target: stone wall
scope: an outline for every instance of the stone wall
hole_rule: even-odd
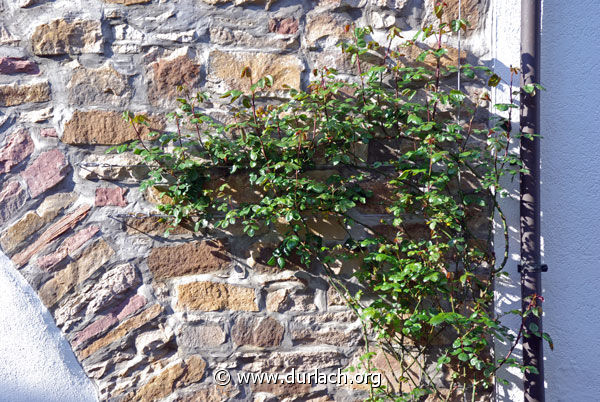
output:
[[[212,377],[218,368],[247,372],[321,369],[334,372],[355,362],[364,347],[360,324],[319,273],[295,269],[277,270],[264,263],[274,240],[270,235],[249,239],[235,228],[204,239],[182,228],[167,238],[163,235],[166,226],[153,216],[156,193],[140,193],[137,184],[146,171],[132,155],[105,155],[107,147],[134,139],[135,134],[120,117],[123,110],[153,114],[155,128],[170,128],[159,116],[173,106],[178,84],[204,90],[245,89],[239,73],[248,65],[256,76],[272,74],[276,88],[306,86],[311,69],[325,66],[351,72],[336,43],[345,38],[344,24],[372,25],[380,39],[393,24],[404,30],[414,30],[431,20],[431,0],[326,0],[322,1],[178,0],[0,0],[0,245],[47,306],[88,375],[96,382],[100,400],[271,400],[363,400],[367,391],[360,387],[328,385],[276,385],[218,387]],[[486,1],[463,0],[463,15],[469,15],[473,27],[466,40],[474,41],[483,29]],[[385,212],[377,200],[385,200],[385,189],[373,185],[376,196],[361,212],[365,221],[377,222]],[[328,241],[342,241],[347,232],[335,222],[317,222],[314,228]],[[244,192],[243,180],[231,180],[239,198],[255,196]],[[375,159],[382,149],[363,149],[365,156]],[[455,14],[457,0],[448,2]]]

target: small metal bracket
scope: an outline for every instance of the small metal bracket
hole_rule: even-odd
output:
[[[518,271],[519,273],[523,273],[525,271],[530,273],[543,272],[547,272],[549,267],[545,264],[535,265],[524,265],[518,264]]]

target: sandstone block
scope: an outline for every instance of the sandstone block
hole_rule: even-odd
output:
[[[68,299],[66,303],[63,303],[55,310],[54,315],[57,325],[62,326],[66,323],[70,323],[78,320],[81,315],[88,316],[92,316],[119,299],[121,295],[137,285],[139,281],[135,270],[131,264],[121,264],[105,272],[100,279],[95,283],[82,288],[77,296]],[[125,302],[124,306],[119,306],[114,310],[109,313],[117,317],[135,299],[131,298]],[[141,309],[145,302],[139,306]]]
[[[108,188],[102,187],[96,189],[95,196],[95,207],[110,206],[115,206],[124,207],[129,204],[125,198],[126,188],[118,187],[114,187]]]
[[[133,128],[123,119],[121,114],[117,112],[105,111],[75,111],[71,119],[66,123],[63,135],[61,139],[62,142],[73,145],[114,145],[133,140],[138,138]],[[155,120],[151,125],[151,130],[161,130],[164,124]],[[145,128],[141,131],[146,134],[149,131]]]
[[[216,324],[203,324],[199,325],[187,326],[183,327],[180,334],[177,338],[179,345],[185,348],[201,350],[207,347],[216,347],[222,345],[226,340],[226,335],[221,326]]]
[[[31,38],[32,45],[34,54],[41,56],[55,56],[67,54],[103,53],[103,39],[100,21],[96,21],[76,20],[69,22],[64,19],[58,19],[45,24],[39,25],[35,30]]]
[[[174,98],[178,95],[177,86],[184,86],[190,89],[195,88],[201,79],[200,72],[200,66],[192,60],[186,54],[172,59],[161,59],[152,64],[153,78],[150,82],[149,92],[148,95],[151,102],[156,105],[161,103],[161,100]]]
[[[44,128],[40,130],[40,135],[44,137],[51,138],[57,138],[58,136],[58,134],[54,128]]]
[[[339,352],[332,350],[311,351],[307,350],[296,350],[289,352],[273,352],[266,355],[260,355],[252,354],[252,359],[246,360],[250,362],[242,366],[241,369],[249,372],[272,371],[279,371],[284,372],[294,367],[298,373],[304,371],[308,372],[317,368],[320,369],[328,367],[335,367],[340,366],[344,356]]]
[[[302,62],[296,56],[288,55],[280,55],[264,53],[229,53],[216,50],[210,53],[209,58],[209,73],[208,78],[213,81],[223,81],[232,88],[244,91],[248,91],[250,87],[250,81],[246,78],[240,78],[242,70],[246,67],[250,67],[254,82],[259,79],[267,75],[273,76],[274,82],[272,90],[280,90],[284,89],[284,84],[294,88],[300,88],[300,83],[301,73],[304,69]]]
[[[54,277],[43,285],[39,292],[40,299],[47,307],[51,307],[75,286],[87,279],[93,273],[108,261],[115,251],[103,240],[99,240],[83,252],[79,259],[71,263],[65,268],[57,273]]]
[[[129,333],[143,326],[161,314],[163,309],[160,305],[156,304],[141,313],[123,322],[116,328],[103,337],[99,339],[86,348],[81,351],[78,355],[81,360],[86,358],[100,349],[123,337]]]
[[[152,0],[104,0],[105,2],[115,4],[121,4],[126,6],[149,3]]]
[[[0,191],[0,224],[3,224],[13,217],[15,212],[24,204],[27,198],[27,193],[18,181],[11,181],[4,184]]]
[[[483,7],[485,3],[479,0],[461,0],[461,17],[467,20],[471,24],[467,32],[468,33],[479,27],[482,21],[482,17],[484,11]],[[443,21],[448,22],[455,19],[458,19],[459,13],[459,0],[447,0],[444,2],[447,6],[444,11]],[[428,11],[426,19],[424,20],[424,24],[431,24],[438,19],[433,15],[433,11],[435,0],[427,0],[423,8]]]
[[[99,226],[92,225],[87,228],[79,231],[73,235],[64,240],[60,247],[52,253],[39,258],[36,261],[36,265],[43,270],[49,271],[69,255],[71,255],[90,239],[99,231]]]
[[[154,216],[142,217],[144,216],[140,216],[126,219],[127,233],[131,235],[135,235],[144,234],[152,236],[163,236],[166,230],[172,226],[162,218]],[[176,235],[192,234],[191,230],[178,226],[172,229],[170,233]]]
[[[179,296],[178,305],[178,309],[185,310],[218,311],[227,309],[231,310],[252,311],[259,311],[255,297],[255,292],[253,288],[247,288],[228,284],[209,282],[194,282],[187,284],[178,286],[177,291]]]
[[[259,39],[254,35],[246,31],[233,29],[221,26],[209,28],[210,42],[214,44],[225,45],[232,45],[234,44],[239,47],[253,47]],[[273,48],[282,50],[289,49],[298,48],[299,44],[297,35],[287,37],[282,38],[270,36],[259,38],[262,44],[261,48]]]
[[[308,15],[305,30],[305,36],[306,44],[311,48],[316,46],[317,42],[321,39],[329,37],[334,39],[336,42],[344,39],[349,40],[352,34],[345,32],[345,25],[353,23],[351,20],[342,16],[328,13],[317,13]]]
[[[282,34],[294,34],[298,32],[299,24],[298,20],[292,17],[287,18],[273,18],[269,20],[268,28],[270,32]]]
[[[42,153],[22,174],[29,188],[30,193],[32,197],[36,197],[57,184],[64,179],[69,169],[69,166],[65,154],[58,149],[55,149]]]
[[[136,182],[147,177],[148,169],[143,163],[142,158],[137,155],[129,153],[111,154],[106,155],[92,154],[87,155],[82,161],[78,170],[78,175],[82,178],[89,180],[95,180],[99,179],[115,181],[130,182]]]
[[[73,227],[86,216],[90,209],[90,205],[83,205],[75,211],[64,217],[52,225],[41,234],[37,240],[23,251],[16,255],[12,258],[13,262],[19,267],[27,263],[32,256],[43,249],[47,245],[55,239]]]
[[[234,343],[240,346],[274,347],[280,345],[284,334],[284,328],[278,321],[270,317],[246,317],[242,316],[237,319],[231,331],[231,337]]]
[[[16,74],[39,74],[39,69],[36,63],[32,61],[21,58],[5,57],[0,57],[0,74],[5,74],[9,75]]]
[[[76,334],[71,346],[76,347],[81,344],[103,332],[124,318],[133,313],[139,311],[142,307],[146,305],[147,301],[142,295],[136,295],[126,300],[107,314],[103,316]],[[93,298],[88,305],[88,313],[94,313],[94,306],[90,303],[102,303],[102,298],[110,298],[114,295],[106,293],[107,288],[106,285],[113,288],[119,293],[125,290],[122,288],[129,286],[136,277],[124,278],[129,282],[123,286],[123,284],[107,283],[106,278],[103,278],[103,295]],[[60,313],[64,313],[65,309],[61,309]],[[76,308],[82,305],[71,306]],[[95,285],[93,290],[98,289]],[[89,307],[92,307],[91,312]]]
[[[67,86],[69,92],[68,97],[70,103],[77,106],[86,105],[94,105],[103,106],[107,105],[124,106],[131,96],[131,91],[129,90],[127,78],[120,74],[111,65],[107,65],[97,69],[89,69],[81,67],[75,69]]]
[[[179,276],[219,271],[225,269],[229,264],[231,260],[227,255],[227,247],[225,242],[219,241],[198,241],[200,242],[186,243],[174,246],[155,248],[152,250],[148,259],[148,266],[153,274],[155,280],[159,280]]]
[[[34,83],[36,84],[22,85],[15,84],[7,85],[0,85],[0,106],[7,107],[20,105],[26,103],[38,103],[45,102],[50,100],[50,85],[46,82]]]
[[[34,144],[27,130],[21,129],[11,134],[7,142],[0,150],[0,173],[9,173],[13,167],[27,158],[34,150]]]
[[[191,356],[182,363],[181,362],[169,367],[156,376],[152,378],[136,392],[126,396],[123,400],[128,402],[137,401],[156,401],[164,398],[170,395],[175,389],[200,381],[203,377],[206,366],[206,362],[199,356]]]
[[[57,216],[58,213],[72,204],[76,197],[73,193],[60,193],[46,198],[36,211],[29,211],[19,220],[12,226],[5,231],[0,238],[0,244],[6,253],[11,253],[34,233]]]

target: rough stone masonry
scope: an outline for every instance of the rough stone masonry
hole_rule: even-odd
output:
[[[168,239],[163,236],[165,225],[151,215],[157,194],[139,192],[137,184],[146,172],[133,155],[105,155],[107,147],[134,139],[135,134],[120,117],[123,110],[150,114],[154,128],[169,128],[160,117],[173,106],[178,84],[209,91],[231,88],[247,89],[239,77],[242,69],[249,65],[255,75],[272,74],[276,89],[305,86],[314,67],[333,67],[348,74],[351,68],[335,45],[345,38],[344,24],[372,25],[379,39],[391,25],[414,31],[430,20],[431,0],[53,0],[0,0],[0,245],[48,307],[89,377],[96,382],[100,400],[255,401],[361,401],[367,394],[365,386],[307,385],[216,385],[212,375],[215,370],[245,371],[290,369],[334,371],[354,364],[364,349],[360,323],[320,275],[295,269],[277,270],[266,265],[264,258],[274,243],[269,234],[249,240],[236,229],[203,239],[180,227]],[[486,1],[463,0],[463,13],[473,23],[466,42],[480,34],[485,21]],[[372,184],[377,196],[360,210],[366,220],[377,221],[384,213],[385,189]],[[314,222],[314,230],[333,242],[343,240],[346,231],[335,222]],[[244,181],[232,177],[230,182],[238,200],[257,195],[244,193]],[[391,370],[381,350],[375,362],[382,371]],[[361,153],[371,160],[382,150],[364,148]],[[469,55],[476,62],[486,51],[474,48]],[[452,13],[457,13],[457,0],[449,1]],[[352,268],[339,268],[344,276]]]

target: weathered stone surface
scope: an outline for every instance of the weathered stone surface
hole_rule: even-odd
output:
[[[345,324],[357,322],[358,318],[352,310],[348,310],[344,311],[310,314],[296,316],[292,319],[291,324],[293,326],[319,326],[322,324],[329,324],[334,323]]]
[[[62,211],[72,205],[75,200],[77,199],[77,195],[74,193],[58,193],[45,198],[41,204],[36,211],[38,215],[48,221],[48,222],[53,219]]]
[[[63,135],[61,139],[62,142],[73,145],[113,145],[122,143],[133,140],[138,138],[134,130],[122,117],[118,112],[104,111],[75,111],[71,119],[66,123]],[[154,122],[150,125],[152,130],[162,130],[163,124],[159,122]],[[149,131],[144,128],[142,131],[144,134]]]
[[[175,400],[178,402],[221,402],[225,399],[234,396],[236,393],[231,385],[225,386],[215,386],[217,385],[211,387],[202,389],[192,394],[181,397]]]
[[[5,26],[1,25],[0,26],[0,44],[5,45],[11,46],[18,45],[20,39],[10,32]]]
[[[25,59],[21,58],[5,57],[0,57],[0,74],[5,74],[9,75],[16,74],[39,74],[39,69],[36,63],[30,60]]]
[[[285,37],[275,37],[271,36],[260,38],[246,31],[233,29],[221,26],[218,26],[209,28],[210,42],[219,45],[233,45],[241,47],[255,47],[258,40],[260,40],[261,45],[261,49],[272,48],[281,50],[298,48],[299,44],[297,35]]]
[[[29,211],[18,221],[12,226],[4,232],[0,238],[0,243],[6,253],[11,253],[34,233],[52,220],[64,209],[71,205],[77,197],[72,193],[59,193],[46,198],[38,208],[37,211]]]
[[[307,372],[328,367],[333,367],[340,366],[344,356],[340,352],[333,350],[322,350],[318,351],[302,350],[296,350],[291,352],[273,352],[268,354],[246,353],[240,356],[248,359],[249,363],[242,365],[241,370],[249,372],[278,371],[283,372],[287,369],[295,368],[297,372],[307,371]]]
[[[172,226],[162,218],[154,216],[140,216],[126,219],[127,233],[131,235],[135,235],[144,234],[152,236],[163,236],[168,228]],[[170,231],[170,234],[177,235],[192,234],[192,231],[181,226],[177,226]]]
[[[27,193],[18,181],[11,181],[6,183],[5,183],[0,191],[0,224],[3,224],[13,217],[15,212],[24,204],[27,198]]]
[[[104,0],[105,2],[115,4],[120,4],[128,6],[132,5],[143,4],[149,3],[152,0]]]
[[[298,32],[299,24],[298,20],[292,17],[287,18],[274,18],[270,19],[268,27],[269,31],[281,34],[294,34]]]
[[[95,197],[95,207],[110,206],[115,206],[124,207],[129,204],[125,198],[126,188],[118,187],[114,187],[108,188],[104,187],[96,188]]]
[[[68,98],[70,103],[77,106],[84,105],[93,105],[104,106],[108,105],[121,106],[125,105],[131,96],[131,92],[128,87],[127,78],[120,74],[109,64],[97,69],[89,69],[81,67],[75,69],[67,86],[69,93]]]
[[[21,113],[21,120],[25,122],[36,123],[47,121],[53,117],[53,107],[47,107],[47,108],[35,110],[29,112]]]
[[[161,314],[163,309],[160,305],[156,304],[141,313],[123,322],[116,328],[103,337],[99,339],[86,348],[81,351],[78,355],[80,359],[84,359],[104,347],[121,338],[131,332],[141,327]]]
[[[148,258],[148,266],[153,275],[155,280],[159,280],[179,276],[211,272],[222,270],[228,266],[231,260],[226,254],[227,250],[225,242],[212,240],[187,243],[175,246],[155,248],[152,250]]]
[[[266,297],[266,307],[267,311],[272,312],[278,312],[283,311],[288,292],[287,289],[279,289],[279,290],[268,293]]]
[[[0,244],[5,253],[10,254],[24,241],[32,234],[38,230],[43,226],[44,222],[36,213],[30,211],[6,231],[2,235],[0,238]]]
[[[76,20],[69,22],[63,19],[59,19],[46,24],[39,25],[35,30],[31,38],[34,53],[39,56],[54,56],[68,54],[99,53],[103,53],[103,38],[101,30],[101,25],[99,21],[94,21]]]
[[[284,89],[284,84],[294,88],[299,88],[301,73],[304,68],[303,63],[297,57],[289,55],[280,55],[264,53],[229,53],[216,50],[210,53],[209,58],[209,74],[208,78],[213,81],[223,81],[233,88],[248,91],[250,87],[250,81],[246,78],[240,78],[242,70],[246,67],[250,67],[254,82],[258,79],[266,75],[271,75],[274,79],[272,90],[279,90]]]
[[[424,45],[413,45],[411,46],[399,48],[399,55],[404,55],[399,58],[400,62],[406,65],[422,65],[428,68],[435,68],[437,64],[437,59],[431,54],[427,55],[425,59],[422,63],[416,61],[417,57],[422,53],[429,49]],[[440,58],[440,66],[445,67],[459,64],[458,63],[458,49],[451,47],[443,47],[448,51],[444,56]],[[462,50],[461,51],[460,59],[462,64],[466,63],[466,51]]]
[[[62,304],[55,310],[54,315],[57,325],[62,326],[71,322],[78,320],[81,315],[88,316],[92,316],[114,302],[119,296],[137,285],[139,281],[134,268],[131,264],[121,264],[105,272],[100,279],[95,283],[88,285],[81,289],[76,296],[68,299],[67,302]],[[132,301],[140,302],[132,299],[126,301],[125,305],[119,306],[109,314],[116,318]],[[145,303],[145,300],[139,307],[141,308]]]
[[[95,180],[100,179],[127,182],[137,182],[142,179],[145,178],[149,169],[143,163],[142,158],[137,155],[129,153],[124,153],[120,154],[111,154],[105,155],[91,154],[86,156],[79,165],[78,174],[81,177],[88,180]]]
[[[201,381],[206,367],[206,362],[199,356],[195,355],[188,358],[182,364],[181,362],[169,367],[156,376],[151,379],[135,393],[129,394],[122,400],[127,402],[138,401],[156,401],[168,396],[179,387],[181,387]]]
[[[76,347],[81,344],[103,332],[124,318],[133,313],[139,311],[142,307],[146,305],[147,301],[142,295],[136,295],[125,301],[120,305],[76,334],[71,346]],[[104,277],[101,290],[103,294],[98,297],[94,297],[88,305],[87,313],[93,314],[98,305],[93,306],[90,304],[94,302],[105,303],[113,297],[112,288],[107,294],[106,290],[108,290],[106,286],[111,287],[118,293],[123,292],[126,288],[130,286],[135,277],[131,278],[119,278],[121,283],[109,283],[111,278],[107,281]],[[75,309],[83,306],[80,304],[73,306]],[[65,313],[64,308],[59,313]],[[93,290],[99,287],[95,286]],[[108,300],[102,300],[103,298]],[[124,280],[127,282],[122,282]]]
[[[258,307],[256,302],[254,289],[221,283],[207,282],[195,282],[177,286],[178,298],[178,309],[209,311],[229,310],[258,311]]]
[[[361,332],[360,328],[348,329],[324,328],[320,329],[310,328],[292,328],[290,332],[292,340],[295,344],[324,344],[343,347],[354,346],[362,342],[361,336]]]
[[[13,167],[27,158],[34,150],[34,144],[27,130],[23,129],[20,129],[10,135],[8,141],[0,150],[0,173],[9,173]]]
[[[307,46],[311,47],[315,47],[318,41],[323,38],[329,37],[333,38],[337,41],[351,38],[351,34],[345,31],[344,26],[353,22],[349,19],[342,16],[328,13],[317,13],[308,15],[305,30],[305,38]]]
[[[36,197],[57,184],[64,179],[68,171],[69,167],[65,154],[58,149],[54,149],[43,153],[21,174],[27,183],[31,197]]]
[[[153,78],[150,82],[148,96],[153,104],[159,104],[161,100],[173,98],[178,95],[177,86],[184,86],[190,89],[195,88],[201,79],[200,72],[200,66],[187,56],[183,55],[172,59],[162,59],[152,64],[153,74]]]
[[[161,186],[154,186],[149,188],[144,192],[144,196],[147,201],[153,204],[173,204],[173,199],[166,194],[167,190]]]
[[[19,267],[27,263],[32,256],[41,250],[52,241],[73,227],[86,216],[90,209],[90,205],[83,205],[75,211],[64,217],[52,225],[32,244],[23,251],[16,255],[12,258],[13,262]]]
[[[56,251],[48,255],[41,257],[36,260],[36,265],[43,270],[49,271],[69,255],[71,255],[76,251],[86,242],[90,239],[99,231],[99,227],[95,225],[92,225],[87,228],[79,231],[66,239]]]
[[[114,250],[103,240],[99,240],[83,252],[79,259],[67,265],[64,269],[60,271],[50,280],[43,285],[39,292],[40,299],[47,307],[51,307],[76,285],[87,279],[90,275],[107,262],[114,253]]]
[[[0,106],[8,107],[20,105],[26,103],[36,103],[45,102],[50,100],[50,85],[46,82],[34,83],[36,84],[24,85],[13,84],[9,85],[0,85]]]
[[[181,332],[177,338],[179,345],[185,348],[196,349],[200,350],[207,347],[216,347],[222,345],[226,340],[226,334],[220,325],[214,324],[204,324],[200,325],[186,326],[181,329]]]
[[[483,13],[483,6],[487,3],[480,0],[461,0],[461,18],[465,19],[469,22],[470,26],[467,30],[467,34],[480,26]],[[445,23],[459,18],[459,0],[445,0],[444,2],[446,6],[444,9],[443,20]],[[425,24],[430,24],[437,21],[437,17],[433,13],[435,0],[426,0],[425,3],[424,9],[428,11],[426,19],[422,22]]]
[[[43,128],[45,129],[41,129],[40,132],[41,136],[49,138],[57,138],[58,136],[58,134],[54,128]]]
[[[280,345],[284,334],[284,328],[278,321],[270,317],[256,317],[240,316],[237,320],[231,331],[231,338],[234,343],[240,346],[245,346],[245,345],[261,347],[274,347]]]
[[[311,388],[311,384],[309,383],[304,384],[298,383],[291,383],[293,384],[283,383],[269,384],[265,382],[261,384],[259,383],[255,384],[251,384],[251,388],[255,393],[262,392],[271,394],[281,398],[288,398],[292,397],[296,400],[306,400],[304,396],[310,392]]]

